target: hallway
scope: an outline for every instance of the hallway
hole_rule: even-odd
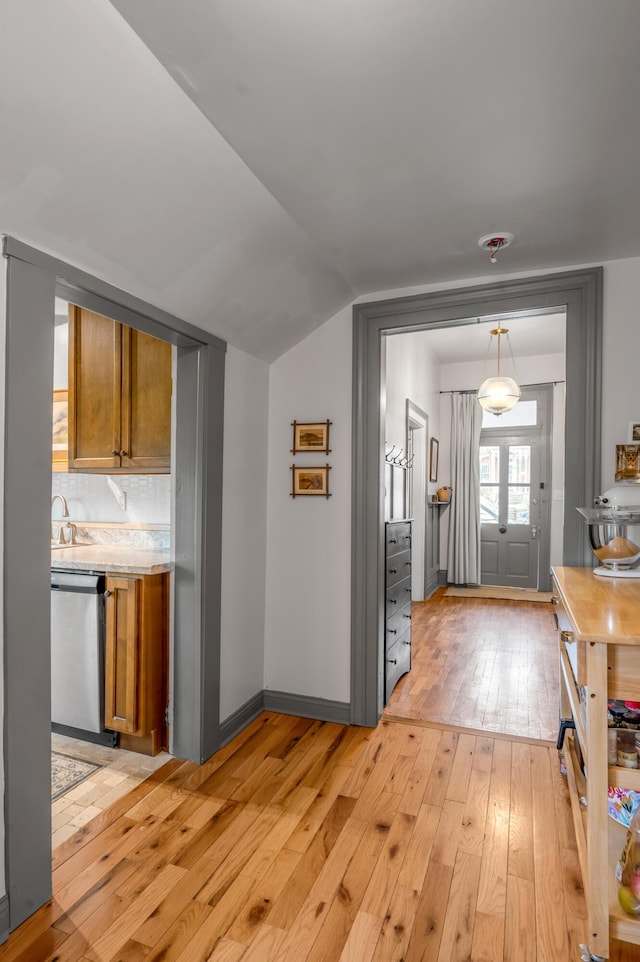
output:
[[[496,733],[555,742],[558,729],[558,640],[550,604],[446,597],[444,588],[440,588],[430,599],[413,605],[412,646],[412,669],[397,685],[384,712],[386,717],[417,720],[469,729],[475,732]]]

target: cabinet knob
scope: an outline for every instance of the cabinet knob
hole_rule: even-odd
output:
[[[108,589],[104,591],[104,597],[107,598],[111,596],[112,595],[112,591]]]
[[[397,630],[395,629],[387,629],[389,633],[397,634]]]
[[[119,456],[119,452],[116,450],[112,450],[112,456],[116,457]]]
[[[392,574],[398,573],[396,568],[391,568],[390,570],[389,568],[389,573]]]
[[[389,544],[396,544],[397,542],[397,540],[395,539],[389,539]]]
[[[403,617],[409,619],[411,619],[412,616],[409,614],[404,614]]]
[[[127,456],[127,452],[125,450],[121,450],[119,453],[119,454],[121,457],[125,457]]]
[[[391,604],[395,604],[397,603],[397,599],[392,599],[394,598],[390,599],[389,599],[388,603]]]
[[[397,660],[395,659],[388,659],[389,664],[397,665]]]
[[[409,641],[404,641],[403,644],[406,645],[410,646],[411,644],[411,642]]]

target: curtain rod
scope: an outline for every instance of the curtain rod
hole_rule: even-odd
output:
[[[561,384],[565,384],[566,380],[553,380],[555,381],[530,384],[521,384],[520,388],[538,387],[550,384],[554,386]],[[476,394],[479,389],[468,389],[466,390],[440,390],[438,394]]]

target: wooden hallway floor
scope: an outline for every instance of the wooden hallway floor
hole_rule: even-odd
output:
[[[265,712],[203,766],[173,760],[68,839],[54,851],[54,897],[0,947],[0,962],[322,962],[577,962],[585,931],[585,908],[566,787],[553,748],[504,738],[456,732],[422,724],[383,719],[376,729],[361,729]],[[640,959],[636,949],[615,944],[610,957],[617,962]]]
[[[555,741],[557,737],[559,704],[558,634],[555,630],[551,604],[444,596],[444,589],[440,589],[427,601],[413,604],[412,651],[412,669],[398,682],[385,711],[386,716],[448,724],[479,731],[502,733],[529,738]]]

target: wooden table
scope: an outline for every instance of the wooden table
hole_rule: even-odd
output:
[[[607,699],[612,698],[640,701],[640,580],[594,576],[592,569],[556,567],[552,569],[560,628],[560,681],[562,717],[573,716],[576,736],[567,738],[565,752],[572,811],[588,908],[588,944],[593,957],[609,957],[609,937],[640,944],[640,922],[625,914],[618,905],[615,867],[625,835],[607,814],[607,785],[614,785],[640,791],[640,771],[607,765]],[[584,775],[579,764],[576,739],[583,755]]]

